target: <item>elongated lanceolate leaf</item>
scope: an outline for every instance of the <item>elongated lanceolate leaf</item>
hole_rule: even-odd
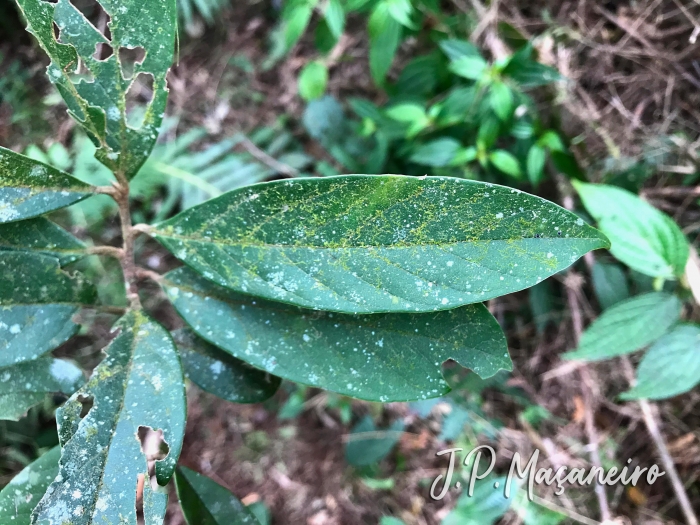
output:
[[[175,477],[175,482],[178,496],[183,513],[189,525],[259,525],[258,519],[227,489],[205,476],[185,467],[178,467]]]
[[[266,400],[274,394],[280,385],[280,379],[267,373],[256,369],[196,336],[191,330],[182,329],[172,333],[178,348],[186,377],[202,389],[223,399],[237,403],[256,403]]]
[[[165,109],[167,97],[166,75],[172,63],[176,29],[176,0],[145,1],[137,0],[103,0],[99,3],[108,16],[109,39],[87,20],[69,0],[59,0],[55,3],[38,0],[17,0],[27,22],[27,30],[34,35],[51,60],[47,73],[64,99],[72,115],[80,122],[100,148],[95,155],[109,168],[130,178],[135,174],[154,146]],[[140,76],[142,80],[151,77],[153,97],[139,126],[126,117],[127,94],[132,85]],[[84,74],[87,68],[87,78],[75,81],[74,74]],[[129,52],[137,57],[133,60],[128,59]],[[54,22],[58,31],[58,37],[54,31]],[[85,69],[78,69],[80,63]]]
[[[58,464],[60,456],[60,446],[56,447],[47,452],[26,467],[11,480],[9,484],[0,491],[0,523],[8,525],[30,525],[31,512],[44,494],[48,486],[55,478],[58,473]]]
[[[637,196],[621,188],[599,184],[589,184],[573,181],[575,186],[587,210],[598,223],[599,227],[610,239],[612,243],[610,250],[615,257],[631,268],[649,276],[673,279],[683,275],[689,254],[689,244],[683,233],[675,222],[668,216]]]
[[[123,525],[136,525],[136,488],[139,475],[144,475],[148,481],[148,466],[138,438],[139,427],[162,431],[169,450],[167,457],[156,462],[156,477],[163,486],[172,475],[181,449],[184,432],[186,407],[182,371],[177,352],[168,332],[140,311],[129,311],[117,324],[119,333],[106,350],[107,356],[95,370],[89,382],[71,397],[58,412],[59,438],[63,449],[60,464],[60,474],[35,510],[34,523],[42,525],[74,525],[111,523]],[[162,525],[168,493],[153,490],[147,480],[144,486],[145,525]],[[88,398],[94,402],[84,419],[79,417],[83,408],[81,400]]]
[[[471,305],[449,311],[425,314],[393,314],[356,316],[312,311],[261,300],[254,300],[216,286],[185,267],[166,274],[163,286],[178,311],[198,335],[234,356],[282,378],[363,399],[387,402],[437,397],[450,391],[440,372],[442,362],[451,358],[484,377],[492,376],[500,369],[511,369],[511,364],[504,336],[498,324],[483,305]]]
[[[352,313],[436,311],[482,301],[531,286],[568,266],[589,250],[609,246],[605,237],[571,213],[547,201],[507,187],[459,179],[435,177],[421,178],[398,176],[344,176],[319,179],[300,179],[260,184],[233,191],[184,212],[156,226],[152,234],[177,257],[211,281],[237,291],[310,308]]]
[[[79,275],[71,275],[61,269],[57,259],[36,253],[0,251],[0,367],[34,359],[48,352],[70,338],[78,328],[71,318],[81,307],[95,304],[97,298],[96,289]]]
[[[52,222],[42,217],[6,224],[0,224],[0,251],[25,251],[36,252],[54,257],[60,260],[61,264],[67,264],[76,260],[85,255],[85,245],[71,234]]]
[[[80,369],[69,361],[47,357],[4,367],[0,367],[0,420],[18,420],[25,414],[28,409],[44,400],[47,394],[58,393],[69,395],[76,391],[84,382],[83,374]]]
[[[604,311],[596,321],[586,329],[580,340],[578,349],[564,354],[564,358],[591,361],[604,359],[633,352],[650,344],[667,332],[670,327],[678,321],[681,309],[681,301],[674,295],[661,292],[651,292],[618,303]]]
[[[38,216],[74,203],[93,194],[90,186],[57,169],[4,148],[0,147],[0,223],[17,221]]]
[[[656,341],[645,354],[637,370],[637,384],[629,391],[622,394],[621,399],[638,399],[642,398],[663,399],[684,393],[696,386],[700,381],[700,328],[696,325],[680,325]]]

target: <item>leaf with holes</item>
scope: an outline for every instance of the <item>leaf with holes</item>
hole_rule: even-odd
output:
[[[675,279],[683,275],[689,254],[689,244],[683,233],[675,222],[668,216],[637,196],[621,188],[599,184],[589,184],[573,181],[576,188],[587,210],[598,223],[601,230],[611,239],[612,245],[610,251],[618,259],[629,267],[646,275],[668,279]]]
[[[687,392],[700,383],[700,327],[696,325],[684,324],[678,326],[657,340],[646,353],[641,361],[637,370],[637,384],[629,391],[622,394],[620,398],[628,400],[645,398],[654,399],[666,399]]]
[[[27,21],[27,30],[34,35],[51,60],[46,72],[64,99],[70,112],[81,124],[99,147],[96,157],[113,171],[128,178],[133,177],[154,146],[166,106],[167,95],[166,76],[173,59],[176,30],[176,0],[163,0],[156,2],[136,0],[122,0],[118,2],[103,0],[99,5],[109,18],[108,24],[110,39],[88,21],[69,0],[59,0],[54,3],[41,0],[16,0]],[[152,93],[152,100],[147,103],[140,120],[126,113],[132,97],[130,92],[134,84],[152,82],[148,91]],[[58,37],[54,31],[54,23],[58,31]]]
[[[193,332],[187,329],[182,329],[172,333],[180,354],[186,377],[202,389],[223,399],[237,403],[254,403],[261,402],[271,397],[279,387],[281,379],[256,369],[196,336]]]
[[[73,262],[86,254],[86,248],[83,242],[79,240],[62,228],[43,217],[39,217],[14,223],[0,224],[0,251],[6,251],[35,252],[57,258],[63,265]]]
[[[441,177],[367,176],[357,175],[270,182],[236,190],[185,211],[153,228],[152,235],[181,260],[213,282],[236,291],[316,309],[356,313],[436,311],[482,301],[529,287],[567,267],[589,250],[609,246],[606,238],[573,214],[548,201],[511,188],[473,181]]]
[[[451,358],[483,377],[493,376],[499,369],[511,369],[511,364],[504,336],[498,324],[483,305],[471,305],[449,311],[425,314],[390,314],[367,316],[356,316],[313,311],[262,300],[254,300],[214,285],[188,269],[182,268],[168,273],[162,283],[167,295],[179,313],[198,335],[235,357],[282,378],[363,399],[378,401],[401,401],[440,396],[450,390],[440,371],[443,362]]]
[[[259,525],[257,518],[227,489],[205,476],[185,467],[178,467],[175,476],[175,485],[182,510],[188,525]]]
[[[80,369],[69,361],[47,357],[25,362],[0,368],[0,420],[18,420],[25,414],[28,409],[44,400],[47,394],[58,393],[69,395],[76,391],[84,382],[83,374]]]
[[[97,299],[96,289],[78,274],[71,275],[61,270],[58,259],[36,253],[0,251],[0,367],[35,359],[68,340],[79,327],[70,319],[83,306],[95,305]]]
[[[17,221],[38,216],[60,208],[68,206],[93,194],[92,188],[86,184],[57,169],[7,149],[0,147],[0,224]]]
[[[169,446],[168,456],[155,462],[155,473],[159,485],[165,485],[173,474],[181,449],[185,426],[186,403],[182,370],[175,346],[167,331],[140,311],[129,311],[116,325],[119,333],[107,348],[105,358],[95,370],[88,383],[72,396],[58,412],[59,437],[63,450],[60,463],[60,474],[34,512],[34,522],[45,525],[114,523],[136,525],[136,488],[139,476],[149,478],[147,461],[137,436],[141,426],[162,431],[164,441]],[[144,511],[145,525],[162,525],[168,493],[160,488],[154,489],[147,480],[144,486]],[[88,398],[94,403],[85,417],[81,419],[83,403]]]
[[[30,525],[31,512],[44,494],[49,485],[55,478],[58,473],[58,464],[60,456],[60,447],[56,446],[31,463],[15,476],[0,492],[0,523],[11,525]]]
[[[679,320],[682,304],[675,295],[661,292],[651,292],[618,303],[604,311],[596,321],[586,329],[581,338],[577,350],[564,354],[564,359],[579,359],[589,361],[596,361],[630,353],[645,347],[659,338],[673,325]]]

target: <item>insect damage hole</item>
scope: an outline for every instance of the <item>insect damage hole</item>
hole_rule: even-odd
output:
[[[84,395],[79,395],[77,400],[81,405],[81,409],[80,416],[81,419],[85,418],[94,405],[94,399],[92,396]]]
[[[158,488],[155,472],[155,463],[166,458],[169,453],[169,447],[164,439],[162,429],[155,430],[148,426],[139,426],[136,436],[141,445],[141,449],[148,463],[148,474],[151,486],[154,490]]]
[[[140,46],[134,48],[124,47],[119,47],[118,59],[123,78],[126,80],[132,79],[137,65],[141,65],[145,58],[146,53],[144,48]]]
[[[111,19],[100,3],[95,0],[71,0],[71,3],[75,9],[79,11],[108,41],[111,41],[111,34],[109,26]]]
[[[104,61],[111,57],[113,54],[113,49],[111,45],[106,43],[101,42],[96,44],[95,51],[93,57],[95,60]]]
[[[133,129],[138,129],[142,127],[147,110],[153,98],[154,94],[153,88],[154,82],[154,76],[150,73],[139,73],[132,82],[125,96],[126,112],[126,120],[128,125]]]

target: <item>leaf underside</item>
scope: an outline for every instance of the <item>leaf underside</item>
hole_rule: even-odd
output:
[[[11,525],[29,525],[32,511],[58,473],[58,464],[60,456],[60,447],[56,446],[41,456],[26,467],[13,478],[7,486],[0,491],[0,523]]]
[[[675,295],[662,292],[651,292],[622,301],[604,311],[592,325],[588,327],[581,337],[578,348],[574,351],[564,354],[564,359],[578,359],[594,361],[631,353],[648,345],[663,335],[679,319],[682,305],[680,301]]]
[[[212,480],[186,467],[178,467],[175,477],[175,484],[183,513],[189,525],[259,525],[258,519],[228,490]]]
[[[186,407],[182,371],[176,349],[168,332],[140,311],[129,311],[117,324],[119,333],[106,350],[107,356],[95,370],[89,382],[71,397],[58,412],[59,436],[63,450],[60,465],[60,474],[35,510],[33,523],[50,525],[114,523],[136,525],[136,490],[138,475],[144,475],[149,480],[147,461],[141,450],[138,434],[140,426],[163,431],[163,437],[170,449],[166,458],[156,462],[156,475],[159,484],[164,485],[172,475],[182,446]],[[146,525],[162,525],[167,499],[167,492],[152,489],[147,480],[144,486],[144,512]],[[94,405],[81,420],[82,399],[91,398]]]
[[[79,327],[70,319],[83,306],[95,305],[97,298],[96,289],[79,275],[71,275],[61,270],[58,259],[35,253],[0,251],[0,367],[34,359],[48,352],[70,338]]]
[[[71,114],[83,125],[99,149],[96,154],[97,158],[113,171],[129,178],[134,176],[154,146],[165,109],[167,97],[166,75],[172,63],[176,29],[176,0],[147,1],[135,0],[102,0],[99,4],[108,16],[109,39],[87,20],[69,0],[59,0],[54,3],[41,0],[17,0],[27,22],[27,30],[34,35],[51,60],[47,73],[64,99]],[[147,106],[140,126],[131,122],[127,114],[127,93],[139,75],[151,76],[153,97]],[[133,63],[128,57],[129,50],[139,50],[144,55],[142,60],[137,56]],[[54,22],[58,30],[58,39],[54,31]]]
[[[349,313],[412,312],[446,310],[524,289],[569,266],[587,251],[609,246],[606,238],[575,215],[547,201],[507,187],[459,179],[434,177],[424,179],[400,176],[345,176],[320,179],[300,179],[265,183],[233,191],[188,210],[156,226],[153,235],[178,258],[211,281],[232,290],[308,308]]]
[[[449,358],[485,377],[489,377],[501,369],[511,369],[505,338],[497,322],[483,305],[470,305],[449,311],[423,314],[383,314],[359,316],[307,310],[263,300],[254,300],[214,285],[186,267],[166,274],[163,284],[165,291],[179,313],[199,336],[239,359],[279,377],[363,399],[383,402],[422,399],[443,395],[450,390],[441,373],[441,364]]]
[[[0,147],[0,224],[17,221],[38,216],[43,214],[73,204],[93,194],[90,186],[57,169],[4,148]]]
[[[58,393],[69,395],[76,391],[84,382],[83,375],[80,369],[69,361],[47,357],[4,367],[0,367],[0,420],[19,420],[29,408],[43,401],[47,394]]]
[[[172,333],[174,339],[177,345],[186,377],[192,381],[203,390],[231,402],[240,403],[254,403],[261,402],[271,397],[279,387],[281,379],[256,369],[196,336],[191,330],[182,329]]]

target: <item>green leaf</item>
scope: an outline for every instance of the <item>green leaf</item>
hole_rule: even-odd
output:
[[[383,84],[386,76],[392,64],[402,36],[402,26],[389,13],[387,3],[381,2],[375,8],[370,16],[368,23],[369,43],[369,62],[371,75],[376,84]]]
[[[442,137],[419,146],[411,156],[409,160],[418,164],[435,167],[442,167],[450,165],[453,160],[461,148],[459,141],[449,137]]]
[[[371,417],[367,415],[352,428],[345,450],[345,459],[352,466],[364,466],[376,463],[385,458],[399,441],[403,433],[404,425],[402,420],[396,420],[385,430],[377,429]]]
[[[575,181],[574,184],[587,210],[598,223],[599,227],[610,239],[612,243],[611,252],[616,258],[631,268],[649,276],[667,279],[674,279],[683,275],[689,254],[689,244],[683,233],[675,222],[668,216],[637,196],[625,190],[612,186],[597,184],[588,184]]]
[[[553,319],[554,306],[553,303],[553,297],[550,281],[543,281],[529,289],[529,303],[536,329],[538,334],[543,334],[547,326]]]
[[[391,17],[405,27],[412,28],[414,27],[411,21],[410,17],[413,11],[413,8],[410,0],[382,0],[387,5],[387,9]]]
[[[503,68],[502,74],[511,78],[523,88],[535,87],[544,85],[564,79],[560,73],[554,68],[539,63],[531,59],[533,50],[531,42],[529,43],[513,55],[504,69]]]
[[[499,118],[503,121],[506,121],[510,119],[513,113],[514,107],[514,100],[513,93],[509,86],[503,82],[497,81],[491,85],[490,90],[489,102],[491,107]]]
[[[299,93],[302,98],[307,101],[319,98],[325,93],[328,80],[328,71],[326,65],[320,61],[311,61],[303,69],[299,77],[298,84]]]
[[[53,525],[72,523],[79,516],[81,524],[118,523],[126,525],[136,525],[136,488],[139,475],[144,475],[147,481],[144,485],[144,509],[145,525],[163,524],[168,492],[150,488],[148,465],[137,436],[140,426],[162,431],[164,440],[169,447],[168,455],[154,464],[159,485],[165,485],[173,473],[181,449],[185,426],[186,403],[182,371],[177,351],[167,331],[140,311],[130,311],[115,325],[119,333],[106,349],[107,356],[97,367],[88,383],[72,396],[57,414],[62,452],[59,475],[35,510],[35,522]],[[84,399],[92,399],[93,405],[84,418],[80,417]]]
[[[73,262],[86,254],[86,247],[81,241],[54,223],[42,217],[0,225],[0,251],[26,251],[35,252],[57,258],[64,265]]]
[[[97,297],[96,290],[79,275],[71,275],[61,270],[57,259],[39,254],[20,252],[0,251],[0,367],[35,359],[68,340],[79,327],[70,319],[81,307],[95,304]]]
[[[167,101],[166,75],[172,63],[175,44],[176,26],[176,0],[144,2],[140,0],[102,1],[100,5],[108,17],[109,39],[86,19],[69,0],[60,0],[55,3],[38,0],[18,0],[18,4],[28,23],[26,29],[34,35],[51,60],[46,73],[66,102],[69,111],[82,125],[100,147],[96,154],[97,158],[114,172],[129,178],[134,176],[155,145]],[[135,81],[151,78],[153,98],[147,105],[140,125],[136,125],[127,115],[127,95]],[[126,50],[140,49],[145,54],[142,62],[127,60]],[[101,46],[113,51],[108,58],[101,60],[95,49]],[[89,71],[86,80],[82,74],[78,69],[79,64]],[[58,40],[54,31],[54,22],[59,33]]]
[[[575,215],[543,199],[507,187],[455,178],[356,175],[270,182],[236,190],[185,211],[155,227],[151,234],[177,257],[215,283],[245,293],[316,309],[358,313],[444,310],[524,289],[565,268],[589,250],[609,246],[606,238]]]
[[[30,525],[30,519],[32,511],[58,473],[58,464],[60,456],[60,447],[56,446],[41,456],[26,467],[11,480],[0,492],[0,523],[11,525]]]
[[[80,369],[70,362],[65,360],[49,358],[40,358],[36,360],[25,362],[0,368],[0,420],[18,420],[25,414],[28,409],[44,400],[47,394],[54,393],[73,394],[84,382],[83,374]]]
[[[513,497],[505,498],[505,484],[511,482],[511,495],[516,489],[516,481],[505,477],[495,478],[489,478],[477,480],[471,497],[467,491],[463,492],[452,512],[443,520],[441,525],[493,525],[507,512],[513,503]]]
[[[182,510],[188,525],[260,525],[256,517],[227,489],[205,476],[185,467],[177,467],[175,478],[175,485]]]
[[[273,395],[278,388],[281,382],[279,378],[253,368],[227,353],[197,337],[194,333],[187,329],[182,329],[172,333],[179,351],[186,377],[202,389],[223,399],[237,403],[255,403],[264,401]]]
[[[383,516],[380,521],[380,525],[405,525],[405,522],[397,518],[389,516]]]
[[[537,186],[543,179],[543,174],[546,158],[546,151],[541,147],[535,144],[530,147],[527,158],[527,174],[529,180],[533,186]]]
[[[165,277],[163,287],[178,312],[199,336],[236,357],[266,371],[289,380],[359,398],[384,402],[436,397],[450,391],[440,372],[442,362],[451,358],[483,377],[491,376],[501,369],[510,369],[511,364],[505,340],[498,324],[482,305],[472,305],[448,311],[421,315],[411,314],[393,314],[357,316],[311,311],[268,301],[251,299],[216,286],[186,268],[170,271]]]
[[[675,295],[659,292],[651,292],[620,302],[606,310],[599,317],[583,334],[576,350],[562,355],[566,359],[579,359],[589,361],[595,361],[630,353],[645,347],[659,338],[673,325],[679,320],[682,303]]]
[[[522,178],[522,173],[519,162],[512,154],[505,150],[496,150],[489,154],[489,160],[497,169],[510,176],[517,179]]]
[[[620,397],[627,400],[647,398],[652,399],[666,399],[687,392],[700,383],[700,326],[685,324],[678,326],[657,340],[645,354],[637,370],[637,383],[630,391],[623,393]]]
[[[439,42],[439,46],[445,54],[452,62],[464,57],[473,57],[482,58],[477,47],[471,43],[467,41],[455,39],[447,39]]]
[[[628,298],[630,294],[629,288],[626,276],[620,265],[596,262],[592,269],[591,274],[594,292],[602,309],[607,309],[616,304]]]
[[[0,147],[0,223],[12,222],[34,217],[68,206],[85,198],[92,195],[92,188],[88,185],[59,170],[4,148]]]
[[[290,0],[285,6],[283,13],[283,17],[284,27],[283,31],[284,37],[284,45],[285,53],[289,51],[293,48],[304,33],[310,21],[315,6],[317,2],[313,0]]]
[[[479,56],[463,56],[451,62],[449,68],[454,74],[472,80],[477,80],[481,78],[488,68],[488,64],[484,59]]]
[[[551,159],[556,169],[568,177],[573,180],[586,180],[586,175],[579,165],[574,155],[568,152],[564,151],[551,150]]]
[[[549,130],[544,133],[537,141],[537,145],[541,147],[549,149],[551,151],[564,152],[566,149],[561,139],[557,133],[553,131]]]
[[[329,29],[333,36],[337,39],[341,36],[344,30],[345,22],[345,12],[341,3],[340,0],[329,0],[324,11],[324,17],[327,23]]]

